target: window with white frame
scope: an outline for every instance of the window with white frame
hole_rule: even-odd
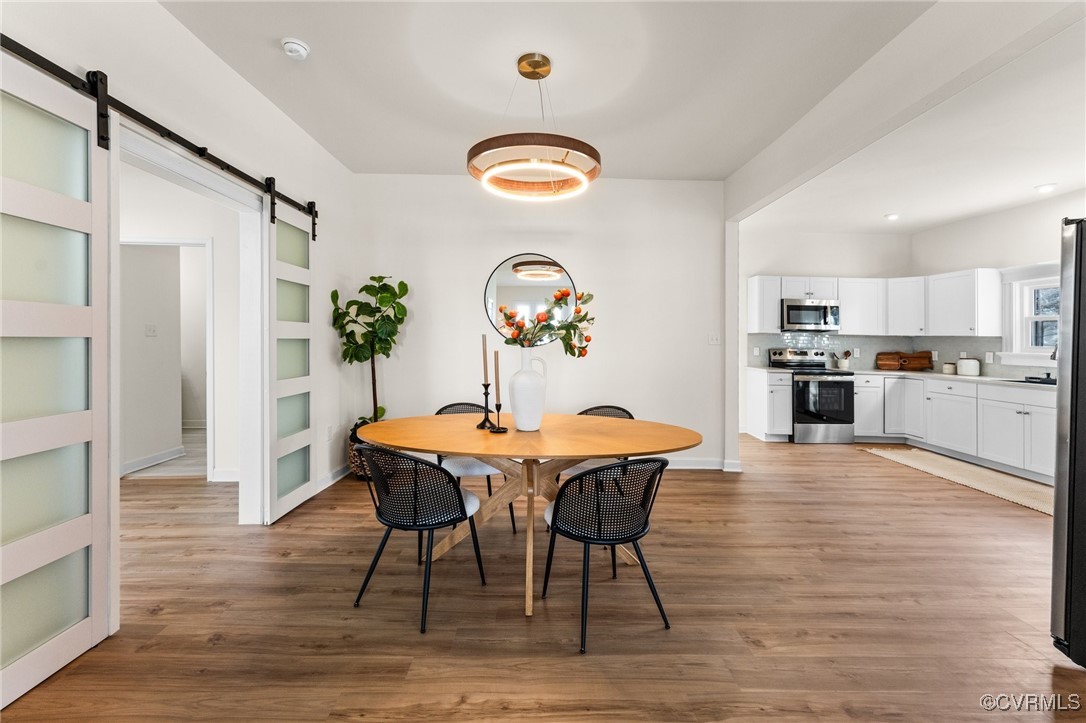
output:
[[[1020,325],[1017,336],[1016,352],[1049,352],[1056,346],[1058,338],[1060,297],[1059,278],[1048,278],[1017,283],[1020,291]]]

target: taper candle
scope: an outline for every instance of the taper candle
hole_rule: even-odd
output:
[[[487,351],[486,334],[482,333],[482,349],[483,367],[484,377],[483,384],[489,383],[487,360]]]
[[[494,384],[496,393],[496,404],[501,404],[500,380],[499,365],[499,355],[496,349],[494,352],[495,380]]]

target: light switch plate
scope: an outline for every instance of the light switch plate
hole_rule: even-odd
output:
[[[938,361],[939,359],[938,351],[933,350],[931,353],[932,353],[932,357],[933,361]]]
[[[145,337],[157,337],[157,324],[145,324]]]
[[[760,356],[760,348],[758,347],[754,347],[753,350],[753,356],[758,357]]]
[[[989,364],[994,363],[994,352],[990,351],[985,352],[985,363]]]
[[[853,348],[853,356],[858,358],[859,356],[860,358],[860,348],[856,347],[858,348]]]
[[[963,351],[961,352],[960,353],[960,358],[964,359],[967,358],[967,353]]]
[[[710,345],[720,345],[721,341],[720,334],[715,333],[708,334],[708,339],[707,343]]]

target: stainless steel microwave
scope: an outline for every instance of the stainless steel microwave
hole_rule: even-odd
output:
[[[782,299],[781,306],[781,331],[801,331],[836,332],[840,330],[840,318],[839,301],[835,300],[803,299]]]

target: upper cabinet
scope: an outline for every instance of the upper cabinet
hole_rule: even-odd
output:
[[[886,279],[864,278],[841,278],[837,280],[837,298],[840,304],[840,333],[851,335],[885,335],[887,327],[887,293],[888,285]]]
[[[893,336],[920,336],[925,335],[927,300],[926,277],[916,277],[892,278],[887,280],[887,334]]]
[[[819,299],[834,300],[838,299],[838,279],[827,277],[781,277],[781,299]]]
[[[997,269],[973,269],[927,277],[928,324],[926,334],[937,336],[1001,336],[1002,293],[1001,274]]]
[[[748,279],[748,291],[747,311],[748,318],[747,333],[776,333],[780,331],[781,301],[782,297],[782,276],[755,276]]]

